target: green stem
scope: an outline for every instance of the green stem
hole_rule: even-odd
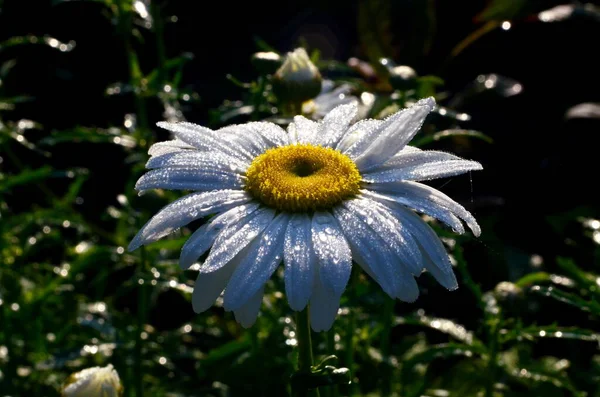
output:
[[[383,329],[381,337],[381,348],[380,346],[383,362],[383,372],[381,377],[382,381],[382,396],[388,396],[391,394],[392,386],[392,369],[390,357],[391,355],[391,332],[393,323],[395,300],[387,296],[386,295],[383,310]]]
[[[327,352],[331,355],[336,355],[335,336],[335,331],[333,327],[326,333],[326,340]],[[324,389],[326,397],[338,397],[339,393],[338,392],[338,385],[332,385]]]
[[[354,343],[354,332],[356,328],[356,312],[351,308],[355,307],[356,293],[356,289],[358,282],[358,277],[359,273],[355,267],[351,274],[349,285],[347,289],[348,293],[349,305],[348,324],[345,335],[345,349],[344,365],[350,372],[353,379],[354,377],[354,350],[355,352]],[[355,383],[351,382],[347,388],[349,397],[355,395]]]
[[[296,333],[298,344],[298,373],[310,373],[313,362],[312,344],[309,314],[309,307],[300,312],[297,312],[296,319]],[[301,385],[294,386],[293,395],[297,397],[319,397],[319,393],[317,389],[313,390],[309,390]]]
[[[144,395],[143,372],[143,347],[144,341],[142,338],[142,334],[146,320],[147,310],[147,294],[148,290],[145,283],[138,286],[138,307],[135,346],[134,354],[135,368],[134,372],[136,396],[141,397]],[[145,249],[141,246],[140,251],[140,265],[137,272],[137,278],[143,280],[146,273]]]
[[[499,343],[499,338],[500,321],[494,321],[490,324],[488,324],[489,328],[490,337],[489,346],[489,359],[487,369],[487,380],[485,393],[485,397],[492,397],[494,393],[494,387],[497,371],[497,358]]]

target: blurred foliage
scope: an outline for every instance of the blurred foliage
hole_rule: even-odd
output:
[[[87,367],[112,363],[120,374],[127,395],[212,396],[286,395],[295,369],[295,321],[285,299],[281,273],[269,281],[259,320],[250,330],[243,330],[219,304],[200,316],[192,313],[190,298],[197,267],[184,272],[176,265],[180,247],[191,230],[185,229],[136,253],[127,253],[124,249],[138,228],[160,207],[177,197],[177,192],[157,191],[137,198],[132,187],[146,160],[145,151],[157,137],[147,114],[159,104],[164,120],[185,120],[186,104],[198,102],[200,95],[183,85],[184,66],[193,58],[190,53],[168,58],[164,38],[164,25],[171,22],[156,1],[98,0],[103,13],[123,42],[128,78],[106,87],[106,103],[125,97],[136,111],[123,113],[123,124],[59,129],[10,115],[23,103],[37,100],[24,95],[9,96],[3,87],[17,61],[10,56],[22,46],[45,46],[63,53],[76,50],[74,41],[65,43],[48,36],[14,36],[0,43],[0,388],[3,395],[56,396],[69,374]],[[532,254],[527,272],[486,290],[470,275],[474,267],[485,263],[471,263],[467,255],[476,243],[469,237],[457,237],[435,224],[455,262],[464,294],[455,312],[435,313],[435,304],[423,310],[418,304],[395,307],[365,274],[354,275],[352,288],[344,295],[339,316],[332,331],[313,335],[318,365],[306,381],[320,385],[321,395],[476,396],[599,396],[600,390],[599,318],[600,314],[600,274],[578,257],[541,258]],[[310,53],[330,86],[301,107],[307,116],[315,118],[341,101],[358,101],[362,117],[382,118],[423,97],[434,95],[440,104],[414,143],[429,149],[443,143],[458,147],[468,146],[471,140],[493,145],[493,139],[472,128],[463,104],[491,95],[504,98],[520,94],[522,86],[510,77],[483,73],[461,90],[449,92],[440,76],[399,73],[393,46],[392,1],[363,1],[358,8],[358,27],[366,60],[353,58],[345,62],[321,59],[317,48]],[[229,82],[239,87],[239,99],[227,100],[211,113],[210,126],[264,119],[286,125],[291,116],[273,94],[269,69],[256,63],[256,78],[246,83],[228,75]],[[94,200],[89,180],[95,170],[53,165],[62,145],[74,145],[90,153],[114,147],[122,158],[120,194],[99,203],[102,213],[90,215],[81,210],[85,200]],[[493,0],[475,19],[485,25],[456,46],[453,57],[503,21],[543,22],[597,13],[591,5],[564,5],[572,8],[545,14],[536,2]],[[585,210],[549,216],[546,220],[560,238],[568,241],[580,252],[591,252],[596,269],[600,255],[600,222]],[[432,44],[436,13],[434,2],[423,2],[418,16],[429,23],[414,43],[423,55]],[[493,232],[495,218],[483,218],[485,247],[501,251],[503,244]],[[546,314],[555,311],[578,311],[578,321],[563,325]],[[570,110],[568,117],[597,117],[597,104],[588,104],[586,112]],[[139,48],[156,53],[155,64],[140,65]],[[427,275],[418,280],[425,292],[437,288]],[[497,255],[503,269],[513,266],[509,253]],[[469,325],[458,323],[459,311],[469,311]],[[275,51],[269,44],[257,38],[257,50]],[[37,161],[22,162],[22,150]]]

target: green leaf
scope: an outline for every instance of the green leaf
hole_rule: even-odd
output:
[[[536,273],[531,273],[524,276],[515,282],[515,286],[516,285],[521,288],[533,286],[532,285],[544,282],[551,282],[551,274],[544,272],[534,272]]]
[[[4,179],[0,180],[0,192],[5,192],[12,188],[20,185],[24,185],[40,181],[57,175],[57,173],[53,171],[51,167],[46,166],[33,170],[26,170],[16,175],[5,176]]]
[[[595,342],[600,341],[600,334],[591,330],[574,327],[561,327],[552,325],[550,326],[539,326],[520,329],[517,334],[531,340],[538,338],[547,338],[570,339]]]
[[[416,316],[398,317],[394,320],[396,325],[404,324],[411,325],[415,325],[427,327],[449,335],[461,342],[470,345],[476,344],[483,345],[480,341],[474,338],[473,333],[469,331],[463,326],[448,319],[424,316]]]
[[[26,45],[43,45],[60,50],[60,51],[65,52],[71,51],[75,46],[74,42],[65,43],[60,41],[55,38],[48,36],[39,36],[30,35],[26,36],[15,36],[8,39],[0,43],[0,51],[13,47],[17,46]]]
[[[454,137],[469,137],[479,139],[484,141],[488,143],[493,143],[493,139],[486,135],[481,132],[473,130],[453,129],[448,130],[440,131],[433,134],[424,136],[417,140],[413,144],[418,147],[426,145],[439,140],[446,139]]]
[[[71,130],[54,131],[47,137],[39,141],[41,145],[53,146],[62,143],[79,143],[83,142],[92,143],[106,143],[115,144],[129,148],[132,148],[136,146],[136,142],[134,138],[123,130],[119,128],[102,129],[81,127],[77,127]]]
[[[531,289],[533,292],[547,296],[576,307],[584,311],[588,311],[596,315],[600,315],[600,303],[593,301],[588,301],[574,294],[562,291],[553,287],[544,287],[535,285]]]
[[[519,16],[522,16],[524,10],[526,10],[528,5],[526,0],[492,0],[483,11],[476,16],[476,21],[498,21],[511,20]]]

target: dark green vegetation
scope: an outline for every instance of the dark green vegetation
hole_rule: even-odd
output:
[[[230,30],[236,43],[204,27],[208,14],[181,1],[160,2],[120,0],[34,2],[0,1],[0,396],[55,396],[69,374],[90,366],[113,364],[121,376],[127,396],[285,396],[297,361],[294,317],[286,303],[280,274],[270,281],[257,325],[245,331],[219,305],[200,315],[193,314],[190,298],[196,271],[181,271],[177,264],[178,252],[189,234],[189,228],[131,254],[124,249],[141,225],[161,207],[179,197],[181,192],[157,191],[138,197],[132,187],[143,170],[148,146],[169,137],[153,125],[157,120],[187,120],[217,128],[230,123],[268,119],[285,125],[296,105],[279,103],[272,91],[272,65],[249,55],[275,47],[282,53],[304,44],[324,77],[349,86],[348,95],[374,94],[374,104],[366,109],[369,117],[381,117],[420,97],[435,95],[441,106],[412,143],[424,148],[447,150],[482,163],[485,171],[432,184],[467,206],[482,224],[482,237],[457,236],[436,225],[456,263],[460,290],[447,292],[425,273],[418,279],[422,297],[414,304],[393,304],[372,280],[358,272],[343,297],[342,310],[331,332],[312,335],[316,362],[336,354],[317,369],[321,375],[301,382],[339,381],[339,386],[320,387],[321,395],[476,396],[600,396],[600,208],[588,185],[597,183],[599,101],[598,63],[590,58],[600,26],[598,9],[589,4],[556,8],[557,2],[496,0],[461,10],[450,9],[447,2],[422,1],[403,6],[384,0],[372,0],[339,7],[334,3],[307,11],[330,16],[314,20],[331,27],[332,49],[300,27],[301,19],[290,25],[284,10],[253,39],[245,30],[258,29],[270,16],[262,9],[251,9],[255,24],[217,13],[223,30]],[[353,383],[348,385],[344,374],[334,373],[332,367],[349,367]],[[297,26],[298,35],[283,26]],[[287,12],[300,13],[298,4]]]

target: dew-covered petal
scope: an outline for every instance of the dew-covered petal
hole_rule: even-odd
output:
[[[238,266],[231,278],[226,288],[224,295],[224,307],[228,310],[236,310],[244,305],[266,282],[271,276],[283,259],[283,254],[285,233],[290,217],[288,213],[280,213],[260,235],[250,245],[247,253]]]
[[[236,267],[236,263],[232,261],[225,266],[212,273],[199,273],[195,284],[192,296],[192,305],[194,312],[199,313],[203,312],[211,307],[224,289],[228,281]]]
[[[251,214],[259,208],[259,204],[253,202],[235,207],[225,212],[206,223],[196,230],[188,239],[182,248],[180,259],[180,267],[185,270],[191,266],[202,255],[212,246],[218,234],[225,228],[233,224],[244,223]]]
[[[448,225],[455,233],[462,234],[465,232],[464,228],[459,218],[447,208],[441,206],[437,203],[415,197],[410,197],[410,198],[386,192],[382,192],[362,191],[363,196],[364,196],[379,202],[387,206],[402,205],[413,209],[417,211],[435,218]]]
[[[313,289],[313,293],[310,300],[310,320],[313,331],[317,332],[330,330],[335,320],[340,304],[340,296],[330,289],[324,286],[318,273],[318,271],[315,275],[315,283]]]
[[[399,268],[395,274],[395,277],[397,281],[397,287],[395,295],[396,298],[402,301],[410,303],[416,301],[419,295],[419,290],[418,285],[414,277],[410,272],[403,268]]]
[[[223,266],[228,262],[258,236],[262,233],[265,228],[270,224],[275,215],[275,211],[269,208],[261,208],[251,214],[242,222],[230,226],[226,228],[218,235],[208,256],[204,263],[200,269],[201,272],[210,273]]]
[[[178,167],[189,168],[196,167],[194,168],[208,169],[241,173],[245,171],[246,167],[235,159],[220,152],[203,152],[196,150],[182,150],[184,151],[172,152],[152,157],[146,164],[146,169],[155,169],[169,167],[174,168]]]
[[[434,108],[435,102],[433,98],[427,98],[419,101],[411,107],[398,112],[385,119],[376,130],[369,131],[353,145],[358,156],[355,160],[356,165],[361,172],[366,172],[384,163],[401,150],[414,136],[420,128],[429,112]]]
[[[379,166],[369,171],[369,173],[374,173],[387,170],[413,167],[417,167],[428,163],[439,162],[443,162],[455,160],[462,160],[461,158],[450,153],[438,151],[426,150],[410,150],[408,151],[402,150],[387,161]]]
[[[393,182],[405,180],[412,180],[417,181],[428,180],[458,175],[469,171],[482,170],[481,164],[475,161],[465,160],[451,154],[440,152],[436,152],[420,151],[422,152],[409,153],[402,156],[398,156],[384,164],[370,170],[362,174],[364,182],[378,183]]]
[[[151,156],[160,156],[168,153],[177,152],[182,152],[186,151],[190,149],[195,149],[194,147],[178,139],[168,141],[155,143],[149,148],[148,153]]]
[[[363,193],[363,197],[347,201],[342,205],[359,217],[363,218],[365,223],[379,236],[384,240],[387,246],[399,259],[400,263],[406,267],[410,272],[416,275],[420,274],[422,270],[422,260],[419,248],[414,238],[406,226],[399,222],[395,215],[388,211],[386,207],[377,202],[372,200]]]
[[[235,158],[239,161],[248,164],[254,157],[244,146],[242,142],[234,140],[228,139],[228,134],[220,134],[208,128],[202,126],[187,122],[169,123],[171,122],[158,122],[156,126],[169,130],[178,138],[182,141],[192,146],[201,150],[212,151],[218,151]]]
[[[422,250],[427,254],[424,263],[425,268],[433,275],[440,284],[449,289],[452,290],[457,288],[456,280],[449,257],[440,239],[427,223],[422,219],[411,211],[400,207],[397,207],[392,209],[402,222],[406,224],[416,239]]]
[[[242,189],[244,178],[240,174],[227,170],[217,170],[208,168],[186,167],[169,167],[152,170],[140,177],[135,186],[135,189],[141,192],[156,188],[172,190],[192,190],[203,191],[227,189]]]
[[[313,250],[312,244],[311,219],[309,215],[302,213],[292,215],[285,234],[284,251],[284,261],[285,267],[284,276],[286,295],[290,306],[292,310],[299,311],[303,310],[308,302],[311,296],[315,270],[316,266],[316,257]]]
[[[351,149],[365,134],[376,129],[384,121],[369,119],[359,121],[348,128],[340,140],[336,147],[337,150],[347,155],[354,160],[359,149],[357,148]]]
[[[395,283],[394,273],[399,265],[398,260],[388,248],[385,242],[369,227],[364,218],[356,216],[353,212],[343,207],[339,206],[334,209],[334,214],[340,225],[348,242],[352,252],[352,258],[357,263],[379,284],[388,295],[394,297],[396,292],[397,286]]]
[[[215,214],[229,209],[235,206],[243,204],[251,200],[251,198],[246,192],[238,190],[219,190],[221,191],[206,192],[189,194],[164,207],[141,228],[129,245],[128,250],[131,251],[142,245],[155,241],[167,235],[192,221],[203,217],[210,214]]]
[[[241,324],[245,328],[249,328],[255,323],[259,313],[264,293],[264,285],[240,308],[234,311],[234,315],[237,322]]]
[[[317,136],[319,131],[320,125],[319,123],[308,119],[302,116],[295,116],[292,123],[289,124],[288,129],[291,143],[306,144],[313,143]]]
[[[287,132],[279,126],[270,122],[251,122],[236,126],[240,129],[236,131],[234,128],[234,134],[246,137],[250,134],[254,137],[259,138],[269,147],[276,147],[289,145],[291,143]]]
[[[457,216],[465,222],[473,232],[475,236],[480,236],[481,230],[475,218],[461,205],[440,191],[432,187],[416,182],[404,181],[402,182],[396,182],[380,184],[369,184],[368,188],[382,195],[385,195],[400,203],[439,219],[436,215],[431,212],[420,210],[419,208],[429,208],[441,210],[448,210]]]
[[[277,125],[269,122],[251,122],[243,124],[228,126],[218,130],[216,132],[222,134],[226,134],[232,140],[239,141],[241,145],[255,157],[263,153],[270,148],[284,146],[291,144],[287,132]]]
[[[346,132],[350,123],[357,113],[357,103],[353,102],[352,103],[340,105],[336,107],[327,114],[320,123],[319,134],[313,141],[313,143],[326,147],[335,147],[344,133]]]
[[[350,248],[338,223],[331,213],[323,211],[314,213],[311,226],[313,247],[319,264],[320,279],[325,289],[337,295],[341,295],[347,284],[351,273],[352,261]]]

